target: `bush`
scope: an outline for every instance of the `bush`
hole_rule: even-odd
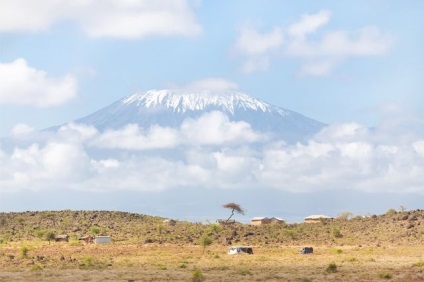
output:
[[[414,267],[424,267],[424,261],[420,261],[418,262],[417,262],[411,265]]]
[[[333,227],[332,230],[332,234],[335,238],[339,238],[343,237],[343,236],[340,231],[339,228],[335,227]]]
[[[197,269],[192,272],[192,281],[195,282],[200,282],[204,280],[204,278],[203,274],[201,270],[200,270]]]
[[[330,273],[334,273],[337,272],[337,265],[335,263],[331,263],[327,266],[326,271],[326,272]]]
[[[211,224],[210,227],[210,231],[214,233],[219,233],[222,229],[222,227],[220,225],[216,224]]]
[[[44,269],[39,265],[35,265],[33,266],[32,266],[30,270],[33,271],[39,271]]]
[[[334,253],[336,254],[340,254],[344,252],[340,249],[334,249]]]
[[[203,253],[204,253],[207,247],[213,243],[211,242],[213,242],[211,238],[205,235],[206,236],[202,236],[200,243],[203,248]]]
[[[393,277],[392,274],[388,273],[379,273],[379,277],[383,279],[391,279]]]
[[[56,239],[56,236],[54,232],[50,231],[46,233],[45,234],[45,238],[49,243],[49,245],[51,241]]]
[[[390,209],[386,211],[385,215],[387,216],[391,216],[397,213],[397,211],[395,209],[391,208]]]
[[[41,239],[45,235],[45,231],[41,230],[36,230],[34,233],[34,234],[36,237]]]
[[[96,235],[97,235],[99,234],[101,230],[100,227],[96,226],[92,226],[90,229],[90,233],[91,232]]]
[[[28,253],[29,249],[25,246],[22,246],[20,252],[21,250],[21,254],[22,258],[28,258]]]

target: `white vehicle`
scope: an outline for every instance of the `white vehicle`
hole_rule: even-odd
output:
[[[242,246],[233,246],[228,249],[228,253],[229,255],[242,254],[253,254],[253,251],[252,247]]]

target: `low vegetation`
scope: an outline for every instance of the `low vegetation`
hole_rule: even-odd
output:
[[[93,276],[96,280],[127,281],[165,280],[190,281],[344,281],[372,281],[379,280],[402,281],[424,280],[424,210],[398,212],[390,210],[384,214],[365,217],[355,217],[347,213],[333,220],[327,220],[314,224],[280,224],[260,226],[251,226],[247,224],[217,225],[178,221],[174,224],[167,224],[163,218],[132,213],[105,211],[64,211],[0,213],[0,281],[89,281]],[[87,245],[77,239],[90,234],[111,235],[113,243],[106,245]],[[232,256],[225,254],[229,245],[248,245],[253,247],[254,255]],[[299,248],[306,246],[314,246],[313,254],[300,255]],[[55,235],[69,234],[69,242],[55,242]]]

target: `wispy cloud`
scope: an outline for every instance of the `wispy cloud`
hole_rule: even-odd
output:
[[[77,96],[77,90],[78,86],[77,81],[70,73],[60,78],[51,77],[48,73],[43,70],[36,69],[28,65],[25,59],[20,58],[10,63],[0,63],[0,92],[0,104],[14,104],[33,105],[39,107],[49,107],[59,105],[67,102]]]
[[[140,38],[153,35],[165,36],[174,35],[191,36],[198,35],[202,30],[201,26],[196,22],[194,10],[189,1],[183,0],[168,0],[150,1],[146,0],[134,1],[95,0],[77,1],[62,1],[52,0],[44,1],[42,5],[30,0],[5,0],[1,2],[0,17],[0,32],[38,32],[47,30],[55,24],[62,22],[70,22],[80,27],[89,37]]]
[[[234,45],[235,50],[243,57],[242,68],[243,72],[263,71],[268,69],[272,61],[276,61],[281,60],[286,57],[291,58],[297,58],[300,62],[300,70],[297,72],[301,75],[322,76],[329,75],[340,64],[355,56],[380,56],[386,54],[390,48],[393,42],[392,37],[375,26],[366,26],[353,31],[347,30],[328,30],[328,26],[324,32],[320,30],[330,22],[331,12],[324,10],[314,14],[305,14],[296,22],[286,27],[279,26],[275,27],[269,32],[261,32],[249,26],[240,30]]]

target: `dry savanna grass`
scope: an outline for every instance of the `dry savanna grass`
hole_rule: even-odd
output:
[[[342,219],[314,224],[304,224],[273,226],[224,226],[179,222],[174,226],[163,225],[161,218],[129,214],[127,218],[124,213],[112,214],[108,212],[48,212],[48,216],[37,213],[0,214],[0,281],[212,281],[424,281],[424,211],[394,213],[362,219]],[[87,245],[75,239],[88,232],[93,225],[105,230],[115,238],[111,245]],[[48,242],[39,230],[55,230],[72,235],[70,242]],[[253,246],[254,255],[230,255],[226,253],[229,239],[233,244]],[[298,250],[305,245],[314,247],[314,254],[301,255]],[[202,240],[207,235],[212,241],[211,246],[202,246]]]

